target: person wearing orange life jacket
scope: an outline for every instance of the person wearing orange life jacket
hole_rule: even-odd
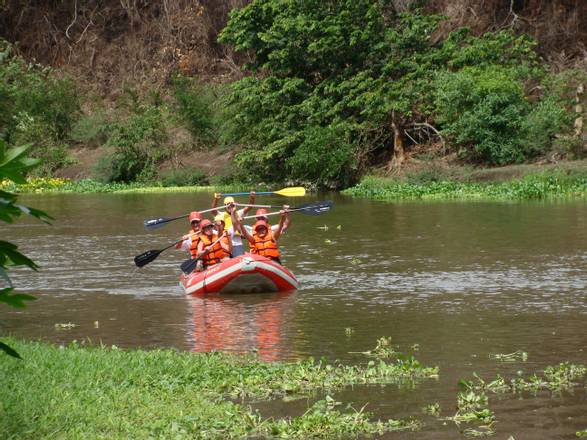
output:
[[[214,225],[216,232],[219,237],[222,236],[221,243],[223,244],[222,249],[223,247],[224,254],[221,259],[224,261],[232,257],[232,241],[228,233],[224,235],[225,229],[225,225],[224,216],[221,212],[220,214],[216,215],[214,221]]]
[[[220,237],[216,233],[210,220],[203,219],[200,224],[201,232],[197,250],[197,258],[201,259],[197,262],[196,271],[201,271],[222,261],[226,254],[230,252],[228,246],[219,239]]]
[[[281,215],[277,230],[272,231],[266,220],[258,220],[254,225],[252,234],[243,226],[239,218],[233,212],[232,221],[237,225],[243,236],[249,241],[251,252],[272,259],[281,265],[279,248],[277,242],[282,233],[284,225],[291,215],[289,211],[287,209],[279,211]]]
[[[188,219],[190,223],[190,231],[182,237],[183,241],[175,246],[178,249],[182,249],[190,253],[191,258],[194,259],[196,258],[198,244],[200,240],[200,223],[202,219],[202,215],[198,211],[194,211],[189,214]]]
[[[232,245],[232,255],[237,256],[242,255],[244,252],[243,244],[240,232],[232,224],[231,215],[230,211],[235,208],[235,201],[233,197],[228,196],[223,199],[225,211],[221,214],[224,216],[225,228],[231,239]],[[221,197],[221,193],[215,193],[212,205],[212,213],[214,216],[218,215],[218,211],[213,208],[216,208]],[[237,211],[238,215],[241,217],[245,215],[251,208],[247,206]],[[249,204],[254,204],[256,196],[256,191],[251,191],[249,198]]]
[[[255,215],[255,221],[261,220],[265,220],[269,224],[269,220],[267,216],[268,212],[266,208],[261,208],[256,210]],[[281,234],[285,233],[291,224],[291,216],[287,217],[282,229]],[[247,230],[250,234],[253,234],[253,226],[247,225],[243,225]],[[270,226],[272,232],[274,232],[278,229],[279,225],[275,224]],[[291,207],[288,205],[283,205],[283,210],[287,210]]]

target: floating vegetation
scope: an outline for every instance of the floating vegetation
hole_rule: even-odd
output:
[[[583,438],[587,437],[587,429],[581,431],[577,431],[575,436]]]
[[[348,337],[352,336],[354,333],[355,332],[354,328],[350,327],[346,327],[345,330],[345,335]]]
[[[29,177],[25,184],[18,184],[6,179],[0,182],[0,190],[18,193],[118,193],[141,192],[151,193],[164,192],[209,192],[222,191],[224,192],[246,190],[244,186],[240,185],[222,186],[193,186],[171,187],[164,187],[161,182],[157,182],[150,184],[136,182],[128,183],[120,183],[116,182],[106,183],[91,179],[82,179],[77,181],[61,178]]]
[[[358,353],[382,359],[386,359],[392,357],[396,357],[403,358],[403,354],[402,356],[401,353],[395,351],[391,343],[391,337],[382,337],[377,340],[376,347],[372,350],[361,352],[356,352]]]
[[[521,200],[572,197],[587,197],[587,175],[568,175],[562,172],[547,172],[526,176],[520,179],[502,183],[468,183],[447,180],[422,183],[413,183],[371,176],[366,177],[356,186],[342,192],[352,196],[371,198],[378,200],[434,200],[461,199],[478,200],[482,199]]]
[[[329,227],[326,225],[322,226],[317,227],[317,229],[320,229],[324,231],[328,231]]]
[[[310,359],[293,363],[263,363],[254,356],[238,356],[219,353],[193,353],[171,350],[129,351],[102,346],[96,347],[74,343],[62,348],[39,342],[24,343],[10,338],[10,345],[17,348],[25,362],[0,357],[0,375],[8,386],[0,389],[3,410],[0,414],[0,438],[53,438],[57,431],[62,438],[175,438],[180,439],[203,438],[256,438],[283,437],[300,439],[313,438],[351,438],[400,430],[417,430],[422,423],[414,419],[371,420],[371,416],[364,408],[357,410],[332,398],[330,393],[354,384],[414,383],[420,380],[437,377],[439,368],[424,366],[414,359],[397,359],[392,362],[370,360],[366,366],[353,366],[320,362]],[[320,391],[327,397],[312,405],[303,415],[296,417],[264,419],[258,412],[235,402],[234,398],[277,399],[313,396]],[[99,402],[99,415],[88,402]]]
[[[424,407],[422,411],[426,414],[428,414],[437,417],[440,415],[440,405],[437,401],[436,403],[430,404]]]
[[[354,257],[350,260],[350,263],[353,265],[357,265],[361,264],[362,261],[358,258]]]
[[[528,353],[520,350],[512,353],[506,354],[489,354],[489,358],[497,360],[503,362],[512,362],[519,361],[526,362],[528,358]]]
[[[325,239],[324,242],[325,244],[329,244],[329,245],[333,244],[333,241],[329,239]]]

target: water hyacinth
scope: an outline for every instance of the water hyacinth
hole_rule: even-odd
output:
[[[345,407],[328,395],[314,404],[302,416],[277,419],[265,419],[257,412],[230,399],[276,399],[314,396],[318,393],[329,393],[353,384],[413,383],[439,375],[437,367],[425,367],[414,359],[397,359],[393,362],[371,361],[364,365],[327,364],[310,359],[293,363],[267,363],[259,361],[255,356],[238,356],[219,353],[192,353],[169,350],[123,350],[112,347],[93,347],[88,344],[74,343],[62,348],[37,342],[25,343],[10,339],[10,343],[16,347],[26,361],[19,364],[10,359],[0,357],[0,374],[5,380],[0,395],[4,408],[0,415],[0,438],[54,438],[56,433],[65,438],[231,438],[280,436],[290,438],[347,438],[407,429],[418,429],[421,424],[416,420],[372,420],[366,411]]]
[[[521,179],[503,183],[469,183],[454,181],[436,181],[425,183],[412,183],[372,176],[367,176],[357,185],[344,191],[345,194],[357,197],[364,197],[379,200],[529,200],[560,198],[587,197],[587,176],[571,176],[563,173],[551,172],[541,174],[529,175]]]

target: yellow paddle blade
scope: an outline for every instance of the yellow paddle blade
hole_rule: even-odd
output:
[[[285,188],[278,191],[274,191],[275,194],[278,194],[283,196],[292,197],[299,197],[303,196],[307,193],[306,192],[305,188],[301,187],[288,187],[290,188]]]

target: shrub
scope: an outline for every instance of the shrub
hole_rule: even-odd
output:
[[[71,129],[79,114],[79,104],[74,85],[70,79],[56,76],[51,69],[38,65],[30,64],[12,53],[12,46],[0,39],[0,134],[10,145],[21,144],[31,144],[30,155],[42,160],[43,166],[35,171],[39,174],[49,173],[71,162],[66,147]]]
[[[332,127],[310,127],[304,131],[304,139],[296,149],[293,155],[287,161],[293,179],[315,182],[323,186],[332,187],[347,186],[353,183],[356,165],[355,156],[355,148],[353,144],[348,142],[340,128]]]
[[[189,186],[208,185],[209,183],[208,176],[200,170],[196,169],[173,169],[162,175],[161,182],[164,187],[175,186]]]
[[[105,114],[101,112],[95,114],[81,117],[72,127],[71,135],[71,139],[76,142],[83,144],[84,146],[96,148],[106,143],[108,136],[109,124]]]
[[[107,144],[113,151],[101,159],[96,169],[100,178],[107,182],[128,182],[136,180],[148,181],[155,177],[156,171],[156,165],[166,157],[165,149],[162,144],[167,140],[164,117],[161,108],[153,106],[140,106],[137,113],[131,115],[125,120],[112,124],[111,131]]]
[[[173,92],[179,116],[186,124],[194,139],[199,140],[205,143],[211,141],[215,136],[215,122],[212,108],[214,100],[214,95],[210,93],[210,89],[198,84],[194,81],[188,78],[178,76],[173,79],[174,88]]]

